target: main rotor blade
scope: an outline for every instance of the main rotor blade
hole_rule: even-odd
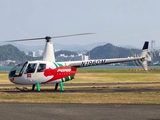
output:
[[[45,37],[41,38],[37,38],[25,39],[13,40],[5,41],[7,42],[11,42],[24,41],[37,40],[45,39]]]
[[[5,42],[11,42],[24,41],[37,40],[47,39],[46,40],[48,39],[55,38],[70,37],[75,36],[87,35],[92,34],[97,34],[95,33],[82,33],[80,34],[74,34],[68,35],[58,36],[54,36],[52,37],[48,36],[40,38],[36,38],[26,39],[12,40],[11,40]]]
[[[86,35],[93,34],[97,34],[95,33],[83,33],[79,34],[75,34],[69,35],[58,36],[54,36],[50,38],[57,38],[66,37],[77,36]]]

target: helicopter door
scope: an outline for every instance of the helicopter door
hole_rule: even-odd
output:
[[[25,72],[27,79],[30,79],[31,81],[34,80],[36,67],[37,67],[37,63],[29,63],[27,67]]]
[[[35,79],[41,81],[45,76],[44,75],[44,71],[46,68],[46,64],[44,63],[41,63],[37,64],[37,70],[35,72],[35,77],[36,75]]]
[[[46,68],[46,64],[42,63],[39,63],[37,70],[37,72],[44,72],[44,71]]]

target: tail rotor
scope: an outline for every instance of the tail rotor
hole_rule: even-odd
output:
[[[141,55],[139,56],[134,54],[131,50],[130,48],[131,53],[135,56],[133,57],[141,58],[139,59],[138,59],[134,61],[133,62],[136,67],[141,66],[142,66],[145,71],[149,70],[148,69],[148,61],[150,58],[150,54],[148,52],[148,47],[149,43],[147,40],[144,44],[143,48],[142,49]]]

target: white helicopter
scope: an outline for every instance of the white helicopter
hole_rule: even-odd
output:
[[[65,91],[64,90],[63,82],[66,82],[73,79],[77,71],[77,68],[91,66],[102,65],[114,63],[127,62],[132,61],[136,61],[140,62],[144,70],[148,70],[147,61],[148,46],[149,42],[147,40],[144,44],[141,55],[140,57],[121,58],[105,59],[96,59],[92,60],[76,61],[56,62],[54,52],[53,45],[51,41],[52,38],[68,37],[73,36],[86,35],[91,34],[95,34],[93,33],[84,33],[80,34],[75,34],[71,35],[57,36],[53,37],[47,36],[44,38],[40,38],[26,39],[7,41],[10,42],[21,41],[34,40],[45,39],[46,41],[45,49],[44,51],[43,60],[29,61],[27,61],[23,63],[18,64],[11,69],[8,76],[9,80],[13,83],[23,85],[32,85],[32,90],[34,90],[36,85],[37,91],[41,91],[41,87],[40,86],[41,84],[56,83],[55,88],[56,91],[59,83],[61,91]]]

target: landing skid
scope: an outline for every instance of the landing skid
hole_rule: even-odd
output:
[[[32,91],[36,90],[35,89],[35,84],[33,84],[32,87]]]
[[[59,83],[56,83],[54,91],[55,90],[59,89],[58,88]]]
[[[56,83],[54,91],[55,90],[59,89],[58,88],[59,83]],[[35,86],[37,85],[33,84],[32,87],[32,89],[30,90],[34,91],[35,90]]]

